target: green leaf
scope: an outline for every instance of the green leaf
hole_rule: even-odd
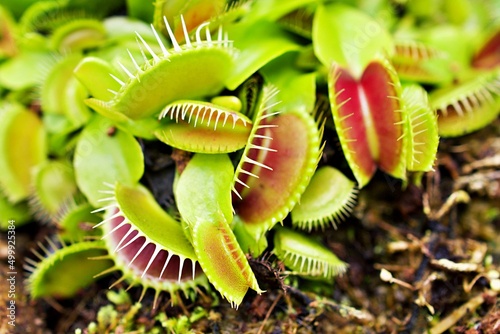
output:
[[[317,3],[321,1],[315,0],[267,0],[265,1],[254,1],[251,12],[244,18],[247,20],[254,20],[258,19],[263,18],[274,21],[278,19],[284,15],[294,10],[307,5]]]
[[[108,89],[117,91],[121,86],[109,75],[112,74],[117,76],[118,74],[111,65],[106,61],[96,57],[89,56],[82,59],[74,69],[74,74],[79,81],[85,86],[93,97],[103,100],[110,100],[115,96]]]
[[[31,217],[28,206],[26,202],[21,202],[17,204],[11,204],[8,200],[4,195],[0,193],[0,230],[3,231],[7,230],[10,220],[13,220],[16,227],[19,227],[29,221]]]
[[[154,10],[153,1],[145,4],[143,0],[126,0],[127,8],[128,12],[131,17],[140,19],[147,22],[152,22]]]
[[[65,205],[71,203],[77,191],[73,168],[67,160],[47,160],[37,166],[33,172],[33,193],[31,196],[30,203],[35,212],[35,216],[42,220],[51,221],[56,219],[63,209]]]
[[[108,120],[97,115],[84,129],[79,139],[75,150],[74,165],[77,184],[93,206],[99,207],[99,199],[106,196],[98,191],[105,189],[104,184],[119,182],[123,184],[134,184],[140,179],[144,171],[144,159],[140,146],[133,136],[121,130],[116,130],[113,135],[108,134],[108,130],[113,129],[113,124]]]
[[[0,65],[0,85],[11,90],[19,90],[35,86],[37,85],[42,77],[42,73],[47,70],[47,66],[51,63],[53,57],[51,54],[41,51],[25,51],[17,56],[6,61]]]
[[[254,73],[272,60],[285,53],[293,50],[297,50],[301,47],[291,39],[291,35],[275,23],[262,20],[254,23],[241,23],[228,27],[229,36],[234,40],[234,45],[240,52],[236,61],[236,65],[226,82],[227,88],[234,90]]]
[[[88,95],[87,91],[81,83],[77,80],[73,74],[74,69],[81,60],[82,56],[78,54],[73,54],[61,60],[53,67],[43,83],[41,89],[41,105],[45,115],[51,114],[64,115],[68,123],[65,131],[71,131],[80,127],[88,121],[92,114],[89,108],[85,105],[84,100]]]
[[[316,11],[313,23],[313,43],[316,55],[325,66],[329,68],[334,62],[349,70],[355,78],[359,78],[370,61],[376,56],[381,54],[387,56],[392,56],[393,44],[391,36],[377,21],[360,11],[342,4],[331,3],[320,5]]]
[[[262,68],[262,74],[266,80],[275,86],[279,91],[279,97],[281,101],[280,108],[287,110],[295,110],[311,112],[314,108],[316,97],[316,73],[305,73],[297,68],[295,65],[297,61],[298,53],[294,52],[290,52],[281,56],[270,62]]]

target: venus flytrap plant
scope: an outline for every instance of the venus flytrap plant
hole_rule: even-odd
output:
[[[404,180],[407,172],[432,170],[438,142],[435,111],[437,95],[427,100],[427,92],[417,85],[401,86],[400,80],[437,84],[451,82],[451,71],[436,68],[445,58],[435,43],[394,41],[387,28],[366,14],[347,5],[306,0],[257,2],[247,14],[249,2],[195,1],[158,1],[152,30],[124,18],[108,18],[100,25],[88,20],[86,9],[74,24],[61,15],[42,23],[43,12],[65,13],[52,4],[37,14],[31,13],[32,31],[46,31],[45,41],[52,40],[52,49],[70,49],[74,53],[55,64],[42,84],[41,106],[44,123],[24,125],[26,139],[46,130],[51,134],[49,152],[62,160],[72,156],[75,182],[66,174],[67,194],[79,190],[89,200],[71,204],[60,214],[63,195],[51,196],[43,184],[54,176],[39,174],[39,194],[45,194],[44,201],[64,240],[75,240],[74,251],[54,250],[64,264],[48,270],[43,260],[29,280],[34,287],[41,277],[51,277],[61,268],[71,267],[72,254],[97,276],[119,270],[122,276],[112,286],[125,282],[143,288],[141,299],[149,288],[153,289],[155,307],[161,291],[167,291],[175,303],[181,290],[191,300],[200,286],[209,290],[208,281],[235,308],[240,305],[249,289],[262,293],[245,252],[257,257],[270,250],[294,274],[307,278],[331,280],[348,267],[325,246],[305,233],[335,225],[352,211],[358,189],[367,185],[377,169]],[[168,204],[152,195],[155,186],[143,187],[149,143],[161,145],[163,158],[180,153],[174,184],[163,191],[174,193]],[[323,131],[328,108],[317,107],[327,92],[335,129],[356,182],[346,177],[327,160],[317,169],[326,139]],[[464,88],[464,96],[443,104],[479,109],[493,98],[493,105],[498,99],[497,77],[490,74],[478,89]],[[35,146],[21,154],[34,154],[40,159],[27,165],[43,171],[47,150]],[[20,125],[9,119],[0,125],[4,143]],[[45,285],[35,290],[57,295],[62,293]],[[86,280],[65,292],[68,296],[90,281]],[[16,169],[9,165],[8,173],[17,182]],[[295,13],[308,13],[298,22]],[[81,241],[102,236],[103,241]],[[175,220],[168,212],[179,210]],[[98,245],[96,254],[87,250]],[[272,229],[273,241],[265,233]],[[27,196],[23,193],[15,200],[20,201]],[[301,233],[284,226],[290,224]],[[92,232],[85,231],[92,224]]]
[[[44,36],[49,36],[57,29],[67,24],[72,24],[72,22],[77,22],[81,19],[100,19],[121,5],[120,0],[113,0],[104,4],[94,0],[88,1],[70,0],[60,1],[44,0],[42,1],[34,1],[23,13],[19,21],[21,26],[23,35],[38,35],[37,38]],[[11,8],[14,4],[15,0],[7,0],[6,5]],[[30,38],[34,36],[24,36]]]
[[[92,228],[101,221],[101,217],[92,213],[94,209],[88,202],[79,203],[75,200],[74,202],[65,202],[64,206],[53,220],[58,228],[58,236],[66,242],[70,242],[81,241],[92,238],[101,234],[102,230]]]
[[[169,34],[164,24],[164,19],[168,21],[174,36],[179,42],[186,38],[184,34],[184,28],[189,34],[201,24],[209,21],[213,18],[218,16],[223,12],[226,5],[226,0],[221,0],[211,1],[205,0],[171,1],[161,0],[154,3],[154,19],[153,17],[154,26],[166,36]],[[182,21],[181,17],[183,18],[184,22]]]
[[[25,99],[27,98],[21,94],[30,95],[36,86],[40,84],[40,79],[47,70],[47,64],[51,64],[53,61],[53,56],[46,50],[36,50],[28,48],[22,48],[16,57],[10,58],[0,64],[0,85],[13,93],[19,93]],[[27,103],[20,98],[14,100]],[[27,100],[31,101],[31,98]]]
[[[182,1],[160,0],[154,2],[154,12],[153,25],[167,37],[169,33],[164,24],[164,20],[168,21],[177,40],[181,42],[185,39],[184,28],[190,34],[195,31],[197,27],[208,22],[210,31],[216,30],[219,26],[223,26],[233,22],[241,18],[248,13],[252,2],[251,0],[239,0],[235,1],[221,0],[194,0]]]
[[[254,75],[247,79],[239,88],[237,92],[238,96],[237,97],[241,104],[241,112],[248,117],[252,119],[256,109],[259,107],[260,102],[263,92],[264,80],[261,75]]]
[[[442,60],[436,59],[426,51],[427,56],[416,62],[412,66],[418,66],[420,74],[424,70],[437,80],[423,80],[416,75],[413,80],[419,82],[435,83],[437,87],[428,88],[431,107],[437,112],[439,133],[444,137],[454,137],[469,133],[484,127],[497,117],[499,108],[495,103],[498,92],[496,84],[495,56],[495,25],[491,26],[491,22],[483,22],[484,18],[475,13],[459,24],[430,27],[426,30],[412,33],[422,46],[429,50],[435,50]],[[490,15],[492,11],[486,10],[488,4],[484,3],[477,7]],[[397,69],[401,70],[397,57],[393,61]],[[423,53],[416,50],[412,53],[418,54]],[[405,77],[403,69],[401,77]]]
[[[4,194],[0,191],[0,231],[6,231],[9,225],[9,220],[14,220],[16,223],[16,228],[23,225],[31,220],[31,214],[29,210],[28,204],[25,202],[21,202],[16,204],[12,204]]]
[[[475,68],[487,69],[491,69],[496,67],[500,65],[500,50],[499,52],[500,44],[500,27],[497,27],[488,37],[481,47],[476,52],[472,60],[472,66]]]
[[[113,91],[117,91],[120,87],[118,82],[112,78],[119,76],[119,74],[110,63],[100,58],[90,56],[82,59],[74,69],[73,72],[74,76],[86,87],[91,96],[103,100],[111,100],[114,96]],[[99,78],[99,81],[94,79]]]
[[[291,51],[271,61],[263,67],[260,71],[265,80],[270,83],[278,89],[281,102],[279,107],[288,110],[300,110],[308,113],[312,111],[316,114],[319,112],[314,112],[316,105],[317,73],[313,72],[305,72],[297,66],[297,62],[299,62],[300,52],[295,52]]]
[[[20,24],[23,35],[33,34],[46,35],[50,35],[54,29],[64,24],[79,18],[88,17],[89,14],[81,10],[67,6],[67,2],[47,1],[38,1],[38,2],[29,7],[23,14],[20,20]]]
[[[334,62],[340,67],[349,70],[352,76],[357,78],[361,77],[366,68],[372,61],[374,57],[381,56],[391,57],[394,52],[394,43],[388,32],[377,22],[372,18],[361,11],[345,5],[344,4],[323,4],[318,7],[315,13],[313,24],[313,44],[316,55],[326,68],[331,68]]]
[[[239,50],[237,61],[238,65],[234,69],[229,75],[226,81],[226,85],[228,89],[233,90],[242,84],[253,74],[272,60],[287,52],[300,49],[300,46],[294,41],[289,38],[289,34],[281,27],[277,23],[264,20],[259,21],[258,23],[250,21],[243,20],[240,22],[228,27],[228,32],[233,40],[235,48]]]
[[[81,19],[79,20],[69,22],[55,29],[52,34],[50,43],[52,49],[57,50],[63,53],[66,52],[78,52],[98,47],[101,44],[105,42],[107,36],[105,28],[102,22],[96,19]]]
[[[305,38],[312,39],[312,25],[314,14],[316,7],[301,7],[290,12],[280,18],[279,18],[278,22],[283,26],[289,30]]]
[[[405,179],[404,146],[401,139],[404,135],[404,118],[399,100],[401,92],[399,78],[391,65],[384,57],[384,52],[389,56],[393,49],[392,41],[386,32],[374,21],[358,11],[338,5],[320,6],[316,13],[313,29],[313,38],[316,53],[324,65],[331,69],[328,75],[329,94],[333,117],[343,150],[360,187],[365,186],[379,168],[397,178]],[[364,32],[358,28],[350,28],[353,20],[363,26],[371,24],[378,29],[379,38],[367,40],[361,48],[355,50],[349,37],[357,36],[363,37]],[[333,30],[339,41],[333,43],[328,41],[330,34],[329,30]],[[338,17],[332,24],[332,17]]]
[[[77,4],[71,1],[49,1],[45,0],[36,2],[25,11],[19,21],[21,38],[23,44],[31,47],[44,47],[54,51],[66,53],[69,52],[77,52],[97,46],[105,39],[105,31],[103,26],[99,19],[103,15],[106,10],[106,5],[99,8],[92,8],[85,6],[85,3],[81,2]]]
[[[14,37],[17,28],[16,24],[9,11],[8,11],[2,6],[0,6],[0,60],[10,57],[14,56],[18,51],[17,41]]]
[[[408,75],[407,79],[426,81],[432,81],[439,76],[440,71],[435,68],[442,60],[440,53],[422,44],[396,44],[388,37],[388,33],[374,21],[353,10],[334,5],[321,7],[316,13],[313,29],[313,39],[316,53],[325,66],[329,66],[330,70],[328,75],[329,95],[335,126],[346,158],[352,170],[360,188],[368,183],[378,168],[396,178],[406,180],[406,172],[416,168],[423,171],[431,169],[438,142],[433,112],[427,107],[427,94],[422,91],[407,92],[403,97],[400,81],[400,74],[386,58],[390,58],[395,65],[402,69],[401,77],[405,79],[405,71],[411,67],[416,68],[416,75]],[[341,23],[349,19],[371,27],[381,37],[376,40],[365,40],[361,38],[369,32],[344,27]],[[327,46],[325,29],[330,26],[339,37],[339,45]],[[354,50],[351,42],[346,36],[356,37],[365,42]],[[327,20],[335,14],[339,16],[339,23],[332,24]],[[414,154],[422,154],[424,162],[420,164]]]

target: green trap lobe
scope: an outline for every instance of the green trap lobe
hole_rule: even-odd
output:
[[[400,139],[404,130],[402,122],[403,118],[399,98],[399,82],[393,70],[386,61],[372,61],[367,67],[358,81],[349,72],[337,66],[333,68],[330,74],[330,98],[334,120],[345,155],[360,186],[363,187],[373,176],[377,167],[396,177],[404,177],[403,143]]]
[[[211,103],[194,101],[180,101],[166,107],[160,117],[170,118],[174,122],[169,122],[155,132],[157,138],[169,145],[176,148],[192,152],[203,153],[226,153],[233,152],[244,147],[246,143],[252,127],[252,122],[245,115]]]
[[[150,67],[139,73],[138,77],[130,80],[124,84],[114,99],[108,102],[90,99],[86,102],[98,111],[107,114],[115,112],[123,114],[129,118],[134,119],[146,117],[159,112],[166,105],[180,99],[194,99],[217,94],[224,88],[224,83],[232,67],[233,61],[230,51],[223,48],[211,47],[187,50],[176,54],[172,54],[167,58],[162,59]]]
[[[250,150],[242,169],[258,176],[241,179],[249,186],[241,191],[242,200],[236,200],[234,204],[236,213],[253,235],[260,235],[269,229],[276,223],[283,220],[296,203],[304,190],[315,169],[317,159],[319,152],[319,131],[309,114],[302,114],[289,112],[264,120],[261,125],[275,127],[263,127],[257,131],[257,135],[272,138],[272,140],[260,137],[255,137],[252,144],[269,148],[266,150]],[[258,164],[250,162],[257,160]]]
[[[365,123],[361,111],[361,105],[357,91],[357,82],[347,71],[338,67],[333,70],[331,77],[338,77],[331,86],[330,98],[332,105],[332,109],[334,120],[344,152],[348,161],[359,184],[362,186],[368,182],[375,172],[377,167],[374,160],[373,160]]]
[[[162,209],[148,190],[140,185],[132,186],[123,185],[118,183],[115,189],[115,196],[120,209],[126,219],[132,224],[133,228],[139,230],[141,234],[150,239],[153,243],[178,255],[192,259],[196,258],[193,250],[189,242],[186,238],[180,224],[171,217]]]
[[[393,85],[394,81],[390,76],[387,69],[380,62],[373,62],[366,68],[361,80],[361,84],[365,92],[371,109],[370,111],[377,136],[379,148],[379,156],[375,158],[381,169],[389,173],[393,173],[397,170],[400,163],[403,148],[402,141],[398,140],[403,134],[402,117],[400,104],[397,98],[398,94]]]

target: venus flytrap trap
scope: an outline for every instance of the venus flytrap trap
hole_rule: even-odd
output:
[[[274,239],[274,252],[285,264],[289,268],[295,272],[294,274],[311,278],[319,278],[328,280],[346,271],[347,265],[339,259],[328,249],[320,243],[312,239],[305,236],[301,233],[285,228],[280,227],[276,229]]]
[[[122,271],[122,277],[113,286],[124,280],[128,280],[131,286],[138,285],[143,287],[142,297],[148,288],[155,290],[155,297],[154,306],[161,291],[168,291],[175,303],[175,294],[179,289],[187,296],[190,290],[195,290],[196,286],[206,286],[204,276],[198,266],[198,260],[195,251],[186,237],[180,222],[176,221],[161,208],[147,189],[140,185],[127,186],[117,183],[113,188],[101,191],[109,196],[100,200],[106,206],[93,212],[105,211],[105,219],[93,228],[102,226],[105,240],[110,254],[98,259],[109,259],[115,262],[114,266],[105,270],[102,274],[117,270]]]
[[[476,52],[472,60],[472,65],[474,68],[487,69],[492,69],[500,65],[499,44],[500,46],[500,27],[496,27],[490,35]]]
[[[68,161],[50,160],[38,165],[33,171],[33,188],[29,199],[30,209],[34,212],[34,216],[41,221],[50,222],[56,222],[69,203],[74,203],[77,196],[77,187],[72,166]]]
[[[361,188],[366,185],[373,176],[377,167],[395,177],[405,179],[404,143],[401,139],[404,135],[404,118],[403,111],[400,101],[401,88],[395,71],[385,59],[371,61],[359,79],[354,78],[349,72],[337,66],[332,67],[329,77],[330,100],[336,128],[346,157]]]
[[[338,170],[330,166],[321,166],[315,173],[306,189],[302,195],[300,201],[293,209],[291,213],[293,226],[308,231],[319,228],[324,229],[331,223],[336,228],[336,224],[349,216],[355,205],[358,191],[355,182],[350,180]]]
[[[16,223],[17,228],[31,221],[31,214],[27,202],[21,202],[16,204],[12,204],[4,194],[0,192],[0,216],[1,222],[0,227],[0,231],[4,231],[8,229],[9,220],[14,220]]]
[[[92,228],[101,221],[100,216],[93,214],[93,208],[88,202],[78,203],[76,201],[65,202],[63,207],[52,221],[57,225],[58,235],[64,242],[72,242],[86,240],[102,234],[102,230]]]
[[[233,52],[231,43],[220,28],[216,39],[212,40],[210,33],[205,26],[198,27],[195,41],[191,42],[187,30],[184,29],[186,43],[181,47],[175,38],[166,20],[165,24],[168,28],[170,40],[174,48],[168,50],[154,28],[152,27],[162,52],[158,55],[139,34],[138,39],[143,43],[144,48],[153,59],[145,61],[141,68],[134,60],[134,69],[122,68],[127,77],[122,79],[113,76],[119,85],[118,91],[111,91],[115,96],[109,101],[104,101],[94,98],[87,99],[86,103],[91,107],[107,117],[117,120],[144,118],[160,112],[165,105],[180,99],[200,98],[206,96],[215,94],[222,90],[226,78],[233,65]],[[207,33],[204,40],[201,35],[202,31]]]
[[[316,13],[313,29],[313,40],[316,53],[324,65],[330,69],[328,76],[329,94],[333,117],[343,150],[360,187],[366,186],[378,167],[395,177],[405,179],[404,146],[402,139],[404,135],[404,118],[400,101],[401,88],[397,74],[385,57],[393,52],[393,43],[388,33],[374,21],[360,12],[340,5],[320,6]],[[357,28],[351,28],[353,19],[361,26],[371,24],[377,28],[379,38],[369,39],[360,49],[355,49],[349,36],[363,36],[364,32]],[[327,41],[332,30],[338,39],[337,43],[332,44]],[[332,21],[333,16],[339,19]]]
[[[406,141],[406,165],[408,171],[428,171],[433,169],[439,142],[437,122],[437,115],[429,104],[427,94],[421,86],[415,85],[404,86],[401,96],[401,99],[404,106],[407,119],[406,124],[406,131],[408,138]]]
[[[497,50],[498,30],[497,12],[491,8],[492,2],[486,2],[474,7],[470,16],[464,16],[460,21],[456,18],[464,15],[459,14],[461,5],[471,9],[473,5],[468,1],[464,1],[456,8],[448,8],[449,24],[440,26],[432,26],[423,31],[409,33],[403,29],[401,35],[412,35],[417,40],[409,43],[421,45],[417,48],[410,48],[406,54],[420,55],[420,60],[413,62],[412,69],[418,68],[418,72],[424,76],[417,75],[407,77],[404,73],[409,67],[403,68],[401,77],[413,81],[436,85],[428,89],[430,106],[438,113],[438,122],[439,134],[444,137],[455,137],[470,133],[484,127],[497,117],[500,108],[496,102],[498,98],[498,72],[496,68],[499,59]],[[438,11],[434,9],[425,15],[427,20],[435,20],[439,16]],[[392,59],[397,69],[401,71],[401,60],[398,56]],[[415,6],[409,6],[411,16]]]
[[[238,216],[243,222],[248,231],[257,239],[262,237],[264,233],[286,217],[298,201],[314,173],[321,150],[321,133],[312,116],[304,112],[287,111],[277,114],[267,112],[274,104],[268,105],[266,100],[271,99],[276,92],[272,91],[264,95],[262,105],[257,112],[250,140],[236,169],[234,184],[234,189],[236,196],[233,205]],[[292,138],[288,136],[288,131],[296,135]]]
[[[61,241],[61,243],[47,239],[47,246],[39,242],[38,246],[45,254],[41,254],[38,250],[33,250],[34,255],[38,258],[39,262],[27,258],[24,267],[29,273],[28,279],[26,281],[27,287],[30,293],[33,298],[49,297],[66,298],[71,297],[77,292],[91,283],[96,275],[110,265],[109,261],[88,261],[89,257],[99,256],[106,253],[103,243],[94,241],[79,242],[68,245]]]
[[[155,131],[157,138],[161,141],[175,148],[191,152],[208,153],[227,153],[236,151],[244,147],[250,134],[252,123],[245,115],[239,113],[238,110],[234,110],[212,103],[197,101],[180,100],[165,107],[160,114],[160,119],[166,118],[172,120],[168,124]],[[220,97],[219,103],[223,102]]]
[[[251,288],[259,293],[263,292],[260,288],[244,254],[239,245],[230,227],[233,217],[231,202],[231,188],[234,171],[233,166],[228,156],[224,154],[207,155],[198,153],[194,155],[180,176],[176,186],[175,193],[179,212],[188,225],[192,239],[192,243],[198,257],[199,263],[213,285],[230,303],[236,307],[241,303],[248,289]]]
[[[199,25],[222,13],[226,4],[226,0],[208,1],[194,1],[190,0],[186,1],[171,1],[162,0],[154,2],[154,19],[153,17],[154,26],[165,35],[168,35],[168,31],[163,20],[167,20],[176,39],[180,41],[185,38],[184,33],[184,28],[188,32],[190,32],[197,28]]]
[[[57,50],[63,53],[66,52],[75,52],[82,51],[98,47],[101,44],[105,42],[107,36],[105,28],[102,22],[96,19],[79,19],[81,20],[72,21],[54,30],[52,34],[50,43],[52,49]]]
[[[452,81],[452,73],[447,69],[446,62],[448,61],[445,53],[433,47],[421,42],[410,40],[395,41],[395,52],[391,60],[393,66],[401,80],[426,84],[440,84]]]
[[[431,106],[438,112],[439,133],[443,136],[450,137],[460,136],[482,128],[497,118],[500,111],[500,70],[497,68],[479,75],[475,78],[471,79],[456,86],[442,88],[431,92],[429,97]]]
[[[21,39],[24,46],[44,48],[58,52],[64,53],[73,52],[79,52],[97,47],[103,43],[106,38],[106,32],[101,19],[109,10],[113,10],[114,5],[116,9],[116,1],[111,1],[106,5],[96,6],[96,2],[92,1],[87,2],[71,1],[45,1],[37,1],[24,12],[19,21]]]

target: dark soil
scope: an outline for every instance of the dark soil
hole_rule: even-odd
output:
[[[500,253],[500,119],[477,133],[455,139],[441,139],[435,171],[421,176],[415,174],[408,186],[381,173],[366,187],[361,190],[354,214],[335,229],[317,232],[323,235],[325,243],[343,260],[349,264],[348,273],[335,279],[333,286],[322,282],[310,282],[287,276],[281,264],[268,254],[259,259],[250,259],[261,286],[268,291],[260,296],[250,292],[238,310],[233,309],[214,292],[200,291],[195,303],[184,298],[179,306],[170,306],[168,295],[161,295],[157,309],[152,309],[154,293],[147,292],[137,313],[133,314],[131,303],[114,306],[119,318],[130,316],[128,325],[109,325],[100,331],[107,333],[145,332],[167,332],[157,315],[166,313],[172,332],[219,333],[425,333],[500,333],[500,303],[497,297]],[[118,278],[117,274],[99,280],[69,301],[48,299],[32,301],[25,294],[21,280],[22,264],[30,249],[50,232],[49,226],[34,227],[30,224],[17,230],[17,313],[15,333],[74,333],[78,327],[85,333],[101,307],[110,303],[106,296],[108,286]],[[6,243],[3,237],[0,244],[1,273],[0,290],[6,292]],[[133,288],[128,291],[132,301],[139,300],[141,289]],[[168,193],[156,193],[166,207],[171,200]],[[193,325],[179,326],[182,315]],[[155,183],[155,175],[151,171],[148,182]],[[0,323],[1,334],[10,328]],[[327,149],[325,159],[330,160],[332,152]],[[171,168],[170,161],[163,161],[165,168]],[[192,315],[197,313],[203,314],[198,321]],[[113,289],[127,288],[124,282]],[[0,298],[7,298],[2,291]]]

